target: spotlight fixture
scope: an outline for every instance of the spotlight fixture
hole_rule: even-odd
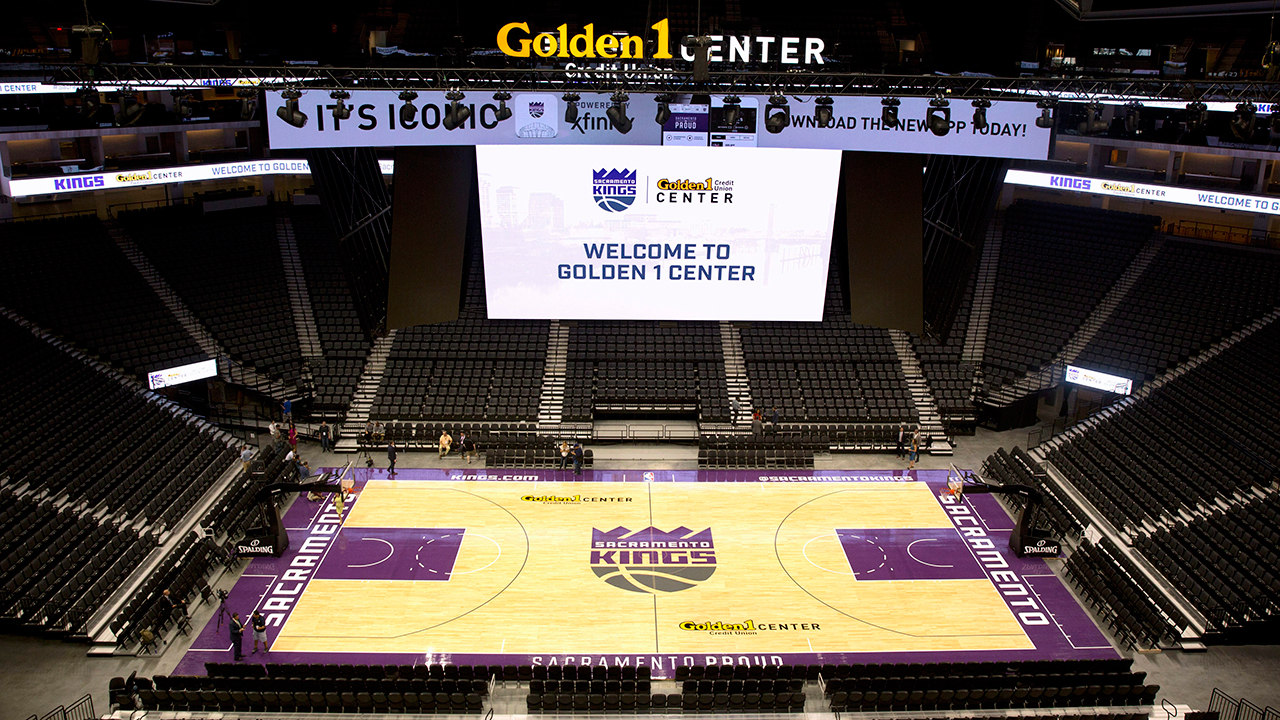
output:
[[[241,102],[240,113],[241,120],[251,120],[255,115],[257,111],[258,99],[258,94],[257,90],[241,89],[235,93]]]
[[[446,99],[451,101],[445,111],[442,123],[446,130],[452,131],[463,125],[471,116],[471,107],[460,104],[465,96],[463,92],[457,90],[453,90],[445,94]]]
[[[1189,103],[1186,107],[1187,117],[1187,126],[1188,130],[1195,132],[1202,130],[1208,119],[1208,111],[1206,103],[1198,101]]]
[[[898,110],[901,103],[899,99],[891,97],[881,99],[882,109],[881,123],[884,128],[895,128],[899,125]]]
[[[723,98],[723,117],[725,124],[732,128],[736,128],[741,117],[741,101],[739,97],[735,95],[730,95]]]
[[[611,95],[611,105],[606,111],[606,115],[614,128],[620,133],[625,135],[632,129],[632,119],[626,116],[626,106],[629,100],[629,95],[620,90]]]
[[[1095,134],[1103,132],[1107,130],[1110,125],[1100,117],[1103,110],[1101,103],[1095,101],[1086,105],[1086,119],[1077,126],[1078,131],[1082,134]]]
[[[144,111],[144,105],[140,103],[134,91],[126,86],[120,90],[121,103],[119,112],[115,116],[116,124],[121,127],[131,126],[138,122]]]
[[[301,96],[301,92],[295,88],[285,90],[281,93],[281,97],[286,101],[284,105],[277,109],[277,115],[284,121],[293,127],[301,129],[307,124],[308,116],[299,109],[298,100]]]
[[[332,115],[335,121],[348,120],[351,115],[351,109],[344,101],[350,98],[349,92],[339,90],[330,93],[330,98],[337,101],[332,110]]]
[[[980,131],[986,131],[989,126],[987,118],[987,109],[991,107],[991,102],[986,99],[979,99],[972,102],[972,106],[974,110],[972,119],[975,130]]]
[[[1058,102],[1057,97],[1049,96],[1043,98],[1037,102],[1037,106],[1041,111],[1041,115],[1036,119],[1035,123],[1037,127],[1045,129],[1051,129],[1054,125],[1054,111]]]
[[[403,103],[399,110],[399,118],[401,126],[408,126],[414,123],[417,117],[418,109],[412,102],[418,97],[418,93],[411,90],[402,91],[397,97]]]
[[[929,102],[929,107],[926,117],[926,124],[932,133],[940,137],[947,135],[950,131],[952,126],[951,113],[948,100],[941,98],[935,98]]]
[[[1245,101],[1237,105],[1229,124],[1230,130],[1235,137],[1243,141],[1250,140],[1256,128],[1257,114],[1257,107],[1251,101]]]
[[[170,93],[174,101],[174,113],[177,118],[182,119],[186,119],[192,116],[193,112],[191,105],[191,93],[185,90],[173,90]]]
[[[1273,112],[1270,116],[1270,131],[1272,135],[1280,135],[1280,112]]]
[[[1140,113],[1142,106],[1140,102],[1132,101],[1126,105],[1125,124],[1126,132],[1130,134],[1141,134],[1141,120]]]
[[[100,99],[98,91],[85,85],[78,93],[80,104],[80,111],[83,116],[87,118],[93,118],[101,106]]]
[[[664,125],[671,118],[671,112],[669,105],[671,100],[670,96],[664,94],[660,94],[654,97],[657,104],[657,111],[655,117],[655,122],[660,126]]]
[[[562,99],[566,104],[564,117],[564,121],[569,124],[576,124],[579,112],[578,103],[580,99],[580,94],[569,92],[563,95]]]
[[[512,115],[512,110],[506,105],[506,101],[511,100],[511,94],[505,91],[501,91],[494,94],[493,99],[499,103],[498,107],[495,112],[495,119],[499,122],[509,119]]]
[[[832,126],[833,122],[833,101],[831,97],[827,96],[823,96],[816,99],[815,104],[815,124],[820,128],[827,128]]]
[[[779,93],[771,97],[765,112],[765,129],[772,134],[777,134],[790,125],[791,118],[787,98]]]

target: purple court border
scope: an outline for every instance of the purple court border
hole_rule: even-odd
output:
[[[1018,559],[1006,546],[1013,522],[992,495],[965,496],[960,502],[939,501],[972,552],[974,561],[983,569],[1035,645],[1034,650],[731,654],[595,654],[564,655],[277,652],[252,654],[251,633],[244,633],[244,662],[387,664],[413,665],[431,663],[503,665],[524,664],[631,665],[649,667],[654,678],[673,677],[676,666],[702,665],[997,661],[1009,662],[1054,659],[1106,659],[1120,657],[1084,610],[1042,559]],[[398,481],[705,482],[925,482],[936,492],[946,487],[946,470],[687,470],[586,470],[576,478],[571,471],[540,470],[402,469],[393,478]],[[319,569],[330,548],[343,534],[332,504],[309,502],[300,496],[285,513],[283,521],[290,534],[290,549],[284,558],[253,558],[231,590],[226,605],[246,618],[256,607],[268,616],[268,636],[272,641],[287,618],[292,599],[300,595],[312,575],[290,568],[299,554],[312,554]],[[204,675],[204,662],[232,662],[230,639],[225,625],[219,628],[216,613],[200,632],[172,673],[176,675]],[[357,491],[370,479],[389,479],[386,469],[357,469]],[[345,512],[360,502],[358,493]]]

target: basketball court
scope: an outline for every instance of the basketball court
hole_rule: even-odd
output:
[[[942,497],[947,471],[808,471],[782,476],[765,471],[589,471],[577,483],[570,472],[406,469],[390,480],[382,470],[363,471],[340,520],[330,504],[296,500],[284,517],[291,539],[285,558],[253,558],[226,604],[245,618],[256,607],[268,617],[271,653],[250,660],[280,662],[559,664],[629,664],[649,666],[656,678],[670,675],[681,664],[754,664],[1117,657],[1115,651],[1042,560],[1018,560],[1006,547],[1013,522],[991,496]],[[204,661],[230,661],[229,637],[215,615],[174,672],[200,674]]]

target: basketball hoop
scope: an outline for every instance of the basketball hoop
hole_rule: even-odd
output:
[[[962,498],[963,494],[963,481],[961,478],[949,477],[947,483],[947,487],[940,492],[940,497],[945,499],[949,496],[958,500]]]

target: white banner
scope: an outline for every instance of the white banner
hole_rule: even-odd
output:
[[[1127,395],[1132,392],[1132,379],[1108,374],[1071,365],[1066,365],[1065,380],[1071,383],[1116,394]]]
[[[746,154],[706,148],[669,148],[661,152],[635,147],[543,147],[479,146],[477,160],[485,255],[485,280],[489,317],[666,320],[772,320],[821,321],[840,165],[839,151],[764,149]]]
[[[193,165],[123,171],[13,179],[10,183],[10,196],[16,198],[43,195],[84,192],[102,190],[269,175],[309,175],[310,170],[308,161],[301,159],[265,159],[252,161]],[[391,175],[394,170],[394,160],[379,160],[383,175]]]
[[[1280,215],[1280,199],[1171,186],[1145,184],[1114,180],[1017,170],[1008,170],[1004,183],[1083,193],[1097,194],[1139,200],[1189,205],[1259,214]]]
[[[218,375],[216,360],[208,360],[148,373],[148,387],[153,390],[216,376]]]
[[[681,144],[724,145],[869,151],[1035,159],[1046,159],[1051,131],[1034,125],[1041,112],[1033,102],[995,102],[987,111],[989,127],[980,131],[972,126],[973,109],[967,101],[952,102],[950,131],[938,137],[925,126],[928,98],[901,98],[898,127],[890,129],[881,124],[882,108],[879,97],[835,97],[831,127],[819,128],[814,120],[815,98],[788,98],[792,124],[777,134],[766,131],[764,122],[768,96],[742,96],[738,125],[728,127],[721,96],[712,96],[710,105],[693,106],[688,94],[675,99],[690,110],[660,126],[655,120],[657,105],[652,94],[633,94],[626,112],[634,124],[626,135],[613,128],[605,113],[611,104],[609,94],[583,93],[575,121],[565,122],[565,104],[556,93],[518,93],[507,103],[513,117],[501,122],[496,117],[498,106],[489,93],[470,92],[462,103],[471,109],[470,119],[451,132],[441,124],[447,103],[442,92],[422,92],[414,103],[418,111],[410,123],[400,122],[400,102],[395,91],[353,91],[349,102],[352,112],[350,119],[336,122],[331,114],[334,103],[327,92],[310,91],[298,100],[299,109],[308,119],[301,129],[285,122],[275,112],[285,104],[279,93],[266,93],[270,144],[274,148],[383,147],[422,145],[670,145],[668,136],[674,132],[687,136]]]

